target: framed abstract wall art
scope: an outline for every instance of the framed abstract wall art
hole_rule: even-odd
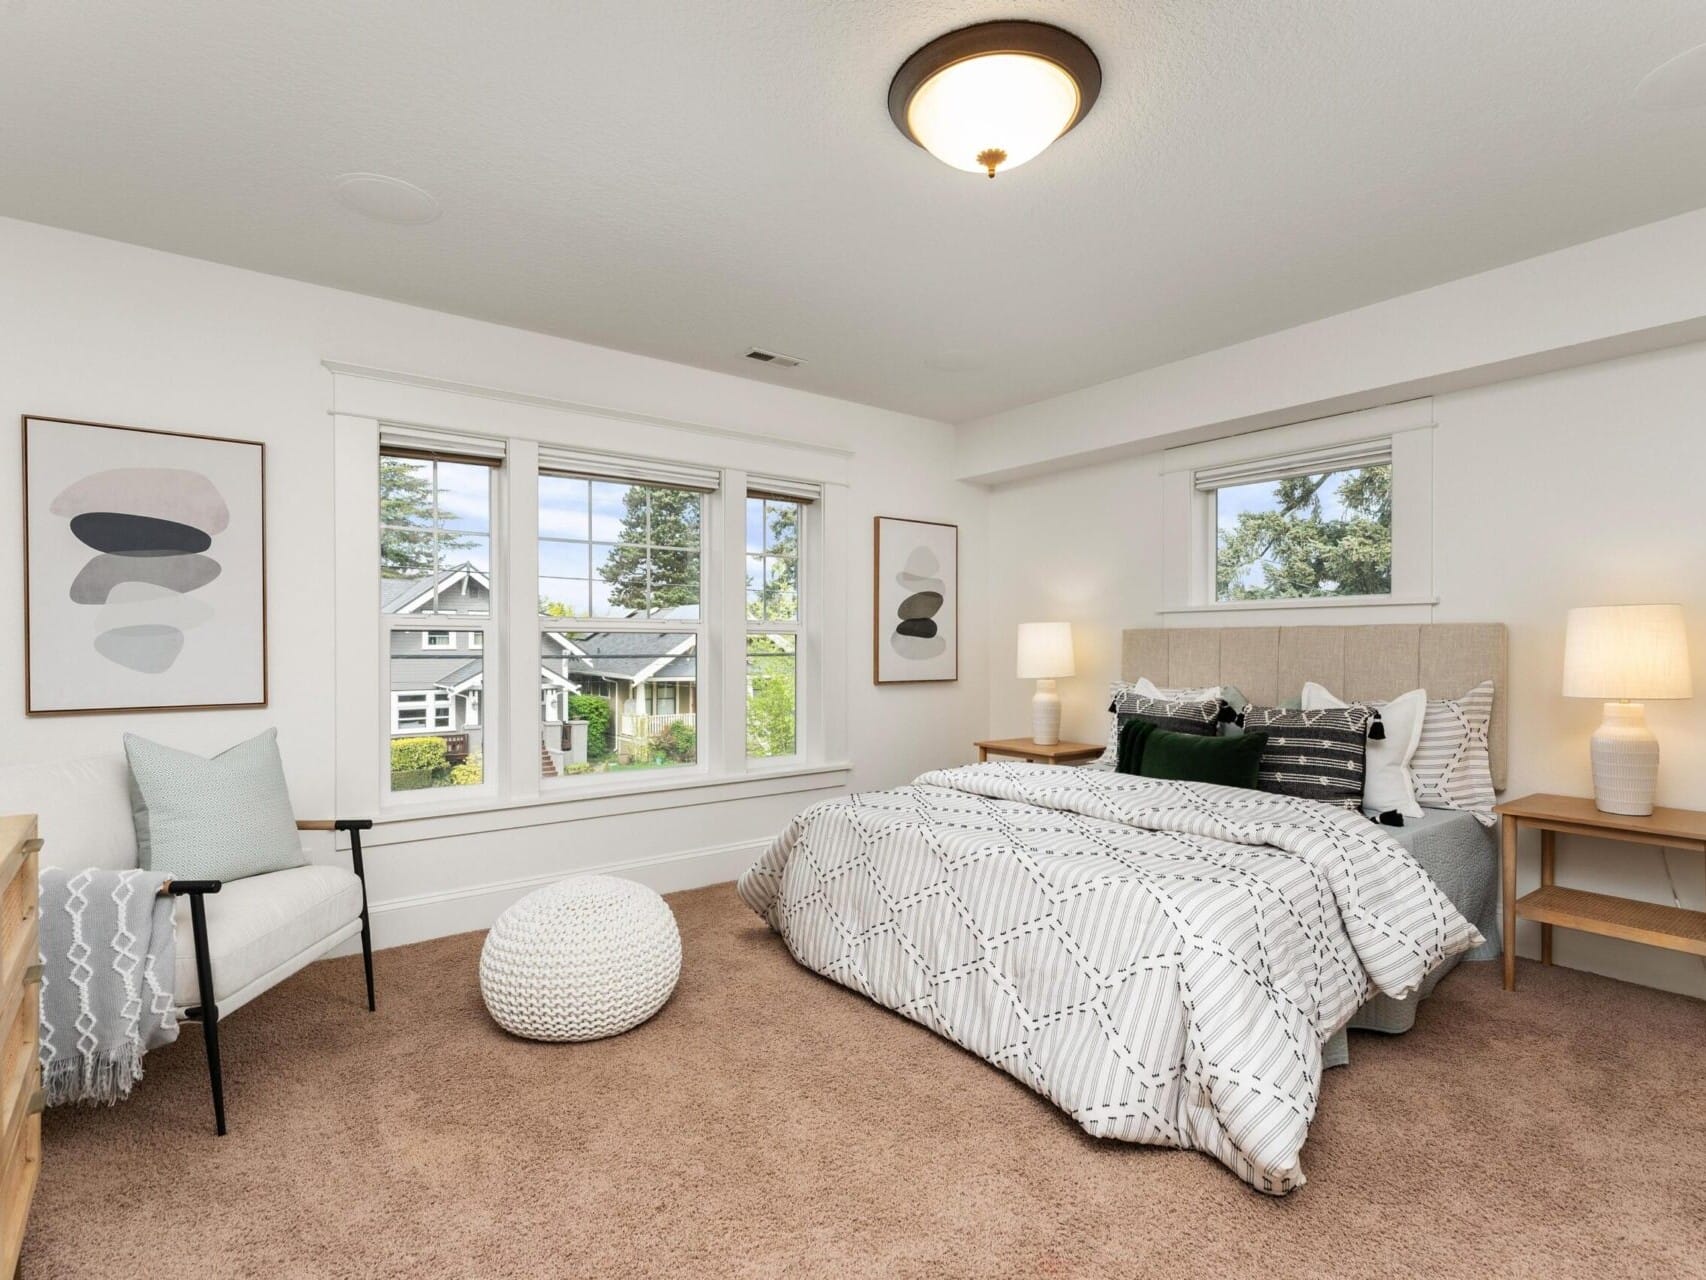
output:
[[[874,680],[876,684],[957,680],[958,647],[957,525],[880,516],[874,519]]]
[[[28,416],[23,421],[26,712],[35,715],[263,706],[267,700],[263,445],[255,442]]]

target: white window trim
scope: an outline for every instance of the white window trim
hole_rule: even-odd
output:
[[[1163,457],[1163,614],[1236,614],[1328,609],[1351,611],[1397,607],[1413,611],[1424,621],[1437,601],[1433,585],[1433,409],[1429,398],[1168,450]],[[1390,594],[1249,601],[1215,600],[1216,493],[1196,488],[1197,471],[1375,441],[1389,439],[1393,472],[1392,589]]]
[[[808,591],[803,612],[801,754],[778,761],[747,761],[745,754],[744,496],[749,472],[816,485],[823,498],[807,507],[816,562],[801,569],[813,581],[832,581],[851,572],[846,490],[852,455],[841,449],[381,371],[327,363],[333,374],[334,423],[337,804],[341,811],[373,814],[381,822],[408,824],[503,810],[579,813],[578,805],[643,804],[647,794],[677,791],[732,799],[771,794],[790,779],[813,779],[813,787],[846,782],[847,603],[843,593]],[[701,765],[612,777],[588,776],[585,787],[544,786],[537,767],[540,719],[537,639],[541,629],[531,584],[537,572],[536,486],[540,443],[595,451],[620,438],[622,454],[715,466],[723,484],[704,523],[704,601],[698,694],[714,744],[701,729]],[[490,628],[502,643],[488,643],[482,715],[487,781],[479,786],[391,795],[374,744],[387,738],[388,682],[376,628],[377,487],[380,422],[487,435],[505,440],[505,463],[495,474],[492,575],[500,615]],[[630,629],[660,629],[642,619]],[[392,616],[406,627],[419,617]]]
[[[435,628],[421,631],[421,646],[423,650],[444,649],[456,649],[456,644],[453,631]],[[435,638],[439,636],[444,636],[444,643],[438,643]]]

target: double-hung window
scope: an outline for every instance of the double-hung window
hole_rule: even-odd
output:
[[[339,759],[359,751],[376,766],[359,784],[381,809],[410,820],[506,806],[559,803],[681,786],[722,788],[749,779],[763,795],[833,786],[844,743],[845,600],[819,588],[824,563],[847,538],[837,498],[841,459],[820,460],[825,479],[812,482],[771,469],[795,464],[800,449],[736,438],[727,464],[602,452],[609,425],[538,411],[539,434],[484,434],[466,405],[446,404],[449,426],[412,426],[340,415],[338,515],[345,528],[377,525],[377,584],[372,545],[339,536],[338,569],[340,710]],[[344,620],[377,591],[379,627],[357,640]],[[699,434],[681,432],[685,455],[716,455]]]
[[[495,478],[504,458],[500,446],[481,443],[470,453],[423,447],[413,439],[386,441],[382,434],[378,496],[380,520],[379,563],[383,677],[391,710],[387,747],[389,790],[399,792],[483,785],[488,725],[481,711],[488,669],[484,652],[487,632],[496,628],[493,558]]]
[[[750,758],[790,757],[798,752],[801,619],[801,546],[805,523],[805,503],[801,495],[755,488],[748,491],[745,502],[746,702],[746,751]]]
[[[538,493],[539,658],[542,714],[540,769],[544,779],[593,773],[624,773],[702,764],[700,658],[706,652],[706,513],[720,483],[717,471],[633,462],[542,448]]]

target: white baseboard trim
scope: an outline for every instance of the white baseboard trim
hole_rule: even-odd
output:
[[[567,870],[370,903],[370,920],[376,950],[489,927],[500,912],[528,892],[571,875],[610,874],[637,881],[663,894],[737,879],[767,848],[768,840],[746,841]],[[359,938],[341,945],[332,955],[360,954]]]

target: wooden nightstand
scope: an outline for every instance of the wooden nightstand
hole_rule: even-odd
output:
[[[1495,806],[1502,819],[1504,942],[1504,987],[1515,990],[1515,922],[1520,917],[1542,923],[1541,963],[1552,963],[1552,927],[1559,926],[1706,956],[1706,913],[1557,886],[1554,882],[1556,833],[1564,833],[1681,849],[1706,854],[1706,813],[1658,807],[1650,816],[1635,817],[1602,813],[1591,799],[1537,793]],[[1515,896],[1518,835],[1528,827],[1541,831],[1541,887],[1519,899]]]
[[[974,744],[978,748],[980,762],[986,762],[991,755],[1020,758],[1035,763],[1062,765],[1080,763],[1099,757],[1105,749],[1103,745],[1069,742],[1062,742],[1050,745],[1040,745],[1029,739],[1016,738],[1012,739],[979,741]]]

